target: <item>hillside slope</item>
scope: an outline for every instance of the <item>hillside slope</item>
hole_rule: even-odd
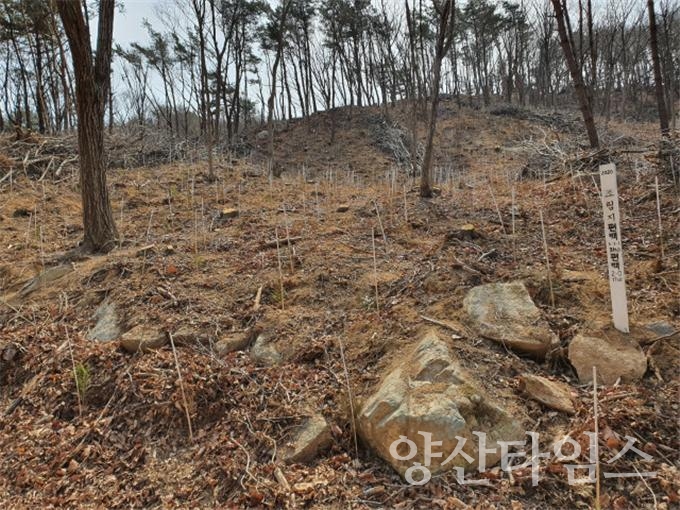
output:
[[[233,164],[221,163],[218,183],[206,182],[204,165],[182,164],[109,172],[113,204],[123,245],[109,255],[65,261],[63,254],[76,244],[81,234],[76,176],[53,183],[20,178],[2,185],[0,207],[0,434],[0,503],[7,508],[61,507],[236,508],[573,508],[593,505],[594,486],[568,486],[564,464],[545,462],[537,488],[527,473],[487,472],[490,487],[460,486],[449,473],[421,487],[411,487],[362,444],[355,450],[352,415],[391,366],[431,327],[449,342],[462,366],[475,375],[483,389],[531,429],[541,433],[543,450],[567,433],[580,440],[593,428],[592,388],[580,383],[567,358],[567,346],[579,331],[611,335],[599,187],[592,163],[600,156],[583,149],[569,119],[552,126],[549,116],[514,111],[490,113],[460,108],[445,102],[436,143],[436,175],[442,193],[427,202],[419,198],[415,181],[371,134],[381,115],[379,110],[339,111],[335,145],[329,145],[328,113],[292,123],[276,134],[276,158],[286,167],[280,180],[265,177],[263,149]],[[604,387],[598,398],[603,459],[615,455],[627,435],[637,438],[654,461],[628,455],[616,464],[619,472],[657,471],[655,478],[602,479],[603,508],[670,508],[679,501],[677,409],[680,311],[680,203],[668,176],[659,174],[665,257],[660,257],[655,191],[654,125],[612,124],[604,134],[619,164],[624,246],[633,334],[648,359],[649,369],[641,382]],[[542,364],[517,355],[474,332],[462,310],[462,300],[474,285],[522,280],[561,343],[554,357]],[[319,413],[329,422],[333,444],[308,464],[285,464],[279,456],[307,416]],[[520,390],[521,374],[540,374],[569,384],[577,409],[573,416],[551,410],[527,398]],[[165,338],[159,349],[131,354],[118,341],[89,340],[101,315],[110,318],[100,327],[128,331],[140,325]],[[677,332],[668,336],[651,334],[644,326],[664,322]],[[390,118],[400,126],[408,125],[409,111],[393,110]],[[540,215],[544,218],[551,272],[548,280]],[[268,339],[265,352],[256,352],[252,342],[262,334]],[[242,339],[241,350],[224,352],[233,339]]]

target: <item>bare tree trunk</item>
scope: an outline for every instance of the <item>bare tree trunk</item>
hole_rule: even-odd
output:
[[[678,23],[673,21],[676,15],[680,14],[680,8],[673,11],[669,10],[670,5],[666,4],[665,8],[662,10],[663,30],[663,36],[665,51],[665,60],[663,66],[665,70],[664,77],[664,89],[666,96],[666,101],[670,126],[673,131],[677,126],[677,117],[675,109],[675,99],[678,90],[677,85],[679,73],[677,67],[673,61],[673,52],[671,46],[671,40],[675,39],[672,27]]]
[[[659,116],[660,128],[663,137],[669,135],[669,121],[665,98],[658,47],[658,42],[656,22],[653,0],[647,0],[649,21],[650,39],[651,52],[653,64],[655,84],[655,89]]]
[[[283,0],[281,15],[279,22],[277,38],[277,45],[275,59],[272,68],[271,89],[268,101],[268,109],[267,126],[269,133],[269,172],[278,177],[280,173],[274,171],[275,162],[274,161],[274,132],[273,123],[274,105],[276,93],[276,79],[278,68],[282,58],[284,37],[284,30],[287,14],[293,0]]]
[[[26,67],[22,58],[20,49],[17,43],[17,39],[10,30],[10,36],[19,68],[21,77],[21,83],[23,91],[23,106],[24,108],[23,115],[25,119],[26,127],[29,131],[32,129],[31,117],[29,103],[29,97],[28,88]],[[21,120],[22,115],[19,114],[20,110],[20,104],[21,102],[19,96],[16,103],[17,111],[16,121],[17,125],[21,125],[22,119]]]
[[[36,30],[35,37],[35,56],[34,58],[36,74],[35,78],[36,82],[35,94],[36,110],[38,120],[39,132],[44,134],[47,130],[48,119],[47,110],[47,104],[45,99],[43,83],[42,41],[40,35]]]
[[[71,51],[76,85],[76,101],[78,117],[78,138],[80,162],[80,182],[82,198],[84,234],[82,249],[89,252],[107,252],[114,248],[118,237],[108,195],[103,137],[105,106],[110,85],[110,72],[114,9],[115,0],[101,0],[99,6],[96,60],[93,62],[89,31],[79,0],[61,0],[57,5],[68,40]]]
[[[594,120],[591,101],[583,79],[582,73],[575,56],[574,49],[567,32],[565,21],[565,13],[561,4],[560,0],[551,0],[555,11],[557,26],[561,45],[569,71],[573,81],[575,90],[591,147],[596,149],[599,145],[599,139]]]
[[[410,80],[411,98],[412,103],[411,106],[412,111],[411,118],[411,168],[414,175],[417,173],[417,142],[418,120],[418,101],[422,92],[416,49],[416,31],[414,18],[409,7],[408,0],[405,0],[405,10],[408,29],[410,57],[411,59],[411,69],[409,74],[407,75]]]
[[[587,18],[588,32],[590,56],[591,77],[590,83],[592,94],[595,95],[595,89],[597,85],[597,47],[595,39],[595,34],[593,26],[592,4],[592,0],[587,0]]]
[[[71,107],[72,103],[71,99],[72,95],[69,83],[69,73],[62,39],[57,28],[56,18],[54,2],[49,2],[50,8],[50,33],[52,37],[56,42],[59,52],[59,71],[58,76],[62,87],[63,103],[63,109],[59,114],[60,121],[57,124],[57,130],[62,125],[65,130],[71,128]],[[55,116],[58,114],[55,110]]]
[[[441,76],[441,64],[453,41],[453,32],[455,13],[454,0],[444,0],[443,5],[439,5],[437,1],[433,0],[434,7],[439,17],[439,27],[437,39],[434,66],[434,74],[432,88],[432,98],[427,139],[421,175],[420,192],[421,197],[428,198],[432,196],[432,183],[431,166],[434,134],[436,129],[437,111],[439,100],[439,91]]]

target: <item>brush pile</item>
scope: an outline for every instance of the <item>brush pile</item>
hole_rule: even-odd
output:
[[[0,137],[0,179],[8,180],[19,175],[26,175],[29,179],[40,181],[44,179],[59,180],[72,175],[78,168],[78,144],[75,132],[54,136],[38,134],[21,130],[14,135]],[[105,136],[106,151],[109,162],[109,168],[126,168],[151,167],[179,161],[194,161],[206,159],[207,153],[205,145],[200,139],[175,137],[164,131],[143,126],[135,128],[117,129]]]
[[[381,115],[373,115],[366,119],[371,131],[374,143],[380,150],[391,157],[399,166],[406,167],[411,167],[413,162],[418,169],[420,167],[424,153],[424,148],[422,144],[417,142],[415,163],[412,160],[412,147],[413,143],[412,138],[408,131],[397,123],[389,120]]]
[[[552,111],[543,111],[535,109],[529,109],[513,104],[502,103],[489,108],[489,113],[494,116],[501,116],[514,118],[529,121],[536,124],[544,126],[554,131],[566,132],[572,134],[580,134],[583,130],[582,124],[576,115],[564,112]]]

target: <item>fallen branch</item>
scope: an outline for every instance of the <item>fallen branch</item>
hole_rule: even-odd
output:
[[[13,169],[11,169],[1,178],[0,179],[0,184],[5,181],[5,180],[10,178],[13,174]]]
[[[276,239],[268,241],[267,241],[262,244],[262,248],[265,249],[278,248],[276,247],[280,245],[280,240]],[[303,239],[301,238],[303,237],[290,237],[290,238],[286,240],[291,244],[293,244]]]
[[[424,315],[420,315],[421,319],[425,321],[447,329],[455,333],[454,339],[460,339],[464,338],[457,329],[447,322],[432,318]]]
[[[463,269],[479,276],[485,276],[481,272],[467,265],[456,257],[453,257],[454,261]]]
[[[485,258],[495,253],[496,251],[496,249],[494,248],[489,251],[482,254],[477,260],[479,262],[483,260]]]
[[[178,374],[180,390],[186,415],[188,426],[190,441],[193,442],[193,435],[192,424],[185,392],[183,382],[181,371],[172,333],[168,332],[174,358],[176,369]]]

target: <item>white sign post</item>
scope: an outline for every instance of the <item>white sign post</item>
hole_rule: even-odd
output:
[[[599,166],[604,222],[604,226],[607,252],[610,288],[613,320],[615,328],[624,333],[629,333],[629,323],[625,282],[625,278],[621,234],[616,172],[616,166],[611,163]]]

